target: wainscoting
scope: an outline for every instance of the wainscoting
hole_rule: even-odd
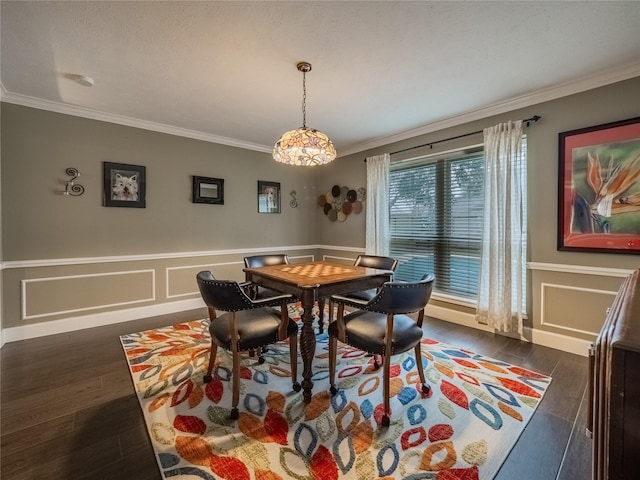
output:
[[[162,254],[4,262],[2,266],[4,303],[3,320],[4,329],[0,332],[0,344],[37,337],[112,324],[158,315],[175,313],[203,306],[194,279],[198,271],[209,269],[219,278],[242,280],[243,256],[265,253],[287,253],[293,263],[320,259],[350,264],[363,252],[363,248],[326,245],[306,245],[263,248]],[[530,284],[528,290],[530,306],[522,340],[584,356],[601,327],[606,311],[616,294],[622,280],[631,270],[539,263],[528,264]],[[472,306],[434,294],[427,310],[428,315],[456,324],[490,332],[489,328],[476,322]]]

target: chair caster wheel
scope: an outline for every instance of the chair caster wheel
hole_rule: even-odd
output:
[[[382,426],[387,427],[390,425],[390,417],[386,415],[384,415],[381,420],[381,422]]]
[[[423,394],[430,394],[431,392],[431,388],[429,385],[423,384],[422,383],[421,390]]]
[[[300,383],[297,383],[297,382],[293,384],[293,390],[296,392],[300,392],[302,387],[301,387]]]
[[[376,370],[380,368],[383,364],[383,360],[382,356],[377,355],[373,355],[374,359],[374,363],[373,365]],[[380,357],[380,362],[378,362],[378,358]]]
[[[330,388],[330,392],[332,396],[335,396],[337,394],[338,390],[335,386],[331,386]]]
[[[264,364],[265,362],[265,358],[263,356],[259,356],[258,359],[258,364]]]
[[[209,383],[212,379],[212,376],[210,375],[205,375],[203,378],[203,382],[205,383]]]
[[[239,412],[238,408],[234,408],[231,410],[230,419],[235,420],[237,420],[239,417]]]

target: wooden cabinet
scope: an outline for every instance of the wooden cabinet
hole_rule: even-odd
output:
[[[625,279],[607,315],[602,329],[591,351],[590,358],[591,375],[590,380],[590,422],[588,426],[593,438],[593,480],[631,480],[640,479],[640,279],[640,269]]]

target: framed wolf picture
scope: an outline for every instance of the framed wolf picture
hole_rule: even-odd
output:
[[[103,162],[103,206],[112,207],[122,207],[145,208],[146,178],[146,167],[140,166],[107,162]]]

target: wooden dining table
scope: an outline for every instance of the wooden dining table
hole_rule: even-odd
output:
[[[303,311],[301,316],[302,326],[300,337],[300,350],[303,363],[303,380],[301,384],[305,404],[311,401],[313,384],[312,379],[312,367],[316,346],[316,339],[313,327],[313,317],[312,312],[315,302],[319,303],[320,323],[324,312],[324,301],[333,294],[342,294],[375,288],[390,280],[393,272],[386,270],[382,270],[322,261],[315,262],[286,264],[244,269],[246,280],[266,288],[294,295],[300,300]]]

